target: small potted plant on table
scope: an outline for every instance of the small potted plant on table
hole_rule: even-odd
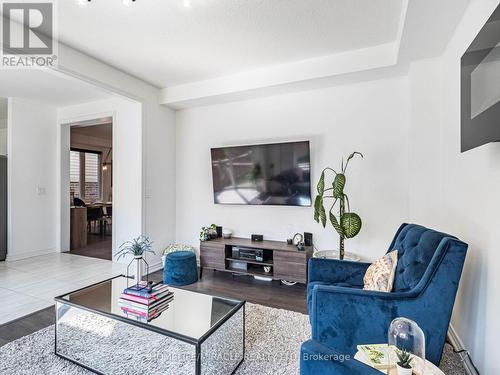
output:
[[[129,264],[129,266],[134,262],[135,273],[134,274],[134,281],[136,285],[140,283],[142,279],[143,274],[143,270],[142,263],[143,262],[147,265],[146,261],[144,259],[145,252],[154,253],[152,249],[152,244],[151,240],[147,237],[142,235],[130,241],[125,242],[121,245],[119,250],[115,256],[117,259],[128,256],[133,256],[133,258]],[[128,266],[127,269],[128,272]]]
[[[399,349],[395,351],[398,359],[397,366],[397,374],[400,375],[412,375],[412,368],[411,363],[413,359],[412,355],[407,351],[403,349]]]

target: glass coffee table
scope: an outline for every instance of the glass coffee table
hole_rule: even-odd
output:
[[[99,374],[167,374],[222,375],[234,373],[243,360],[245,353],[245,302],[221,298],[176,288],[170,288],[174,296],[167,309],[159,316],[149,322],[141,322],[127,317],[121,310],[118,302],[122,292],[127,286],[127,277],[119,276],[56,298],[55,354]]]

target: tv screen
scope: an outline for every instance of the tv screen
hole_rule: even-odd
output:
[[[498,26],[500,18],[500,7],[499,5],[461,58],[461,151],[463,152],[488,143],[500,141],[500,128],[499,124],[500,112],[500,88],[498,84],[500,77],[500,30]]]
[[[219,204],[274,205],[311,206],[310,169],[310,154],[309,141],[217,148],[211,148],[214,197],[214,203]]]

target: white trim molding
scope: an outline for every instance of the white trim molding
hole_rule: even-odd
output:
[[[181,109],[199,106],[210,105],[240,100],[293,92],[305,90],[312,84],[329,86],[332,82],[332,78],[355,73],[369,71],[396,66],[399,58],[399,52],[407,15],[408,5],[408,0],[402,0],[402,3],[397,32],[394,41],[369,47],[339,53],[271,66],[241,73],[166,87],[161,90],[159,102],[173,109]],[[322,85],[319,81],[325,81]]]
[[[468,375],[480,375],[473,364],[470,354],[465,348],[462,341],[458,335],[452,324],[450,324],[448,331],[448,339],[451,345],[455,351],[461,352],[459,355],[466,371]]]
[[[149,274],[151,274],[155,272],[163,269],[163,261],[157,261],[149,265]]]
[[[56,248],[48,248],[50,249],[39,250],[33,251],[23,252],[12,254],[7,253],[7,257],[6,260],[7,262],[11,262],[29,258],[46,255],[54,253],[58,253],[60,251]]]

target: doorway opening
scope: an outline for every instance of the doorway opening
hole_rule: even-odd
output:
[[[113,117],[107,117],[98,119],[69,124],[70,128],[70,145],[69,170],[70,216],[70,253],[73,254],[103,259],[112,260],[113,232]]]

